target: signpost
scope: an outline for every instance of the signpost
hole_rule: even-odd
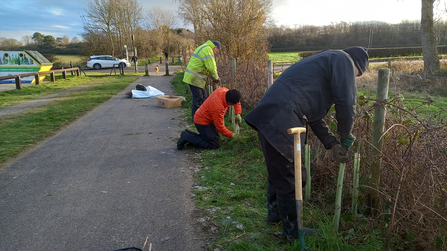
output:
[[[135,59],[134,63],[135,69],[135,74],[137,71],[137,62],[136,58],[137,58],[135,45],[134,42],[134,35],[130,36],[132,37],[132,42],[134,55]]]

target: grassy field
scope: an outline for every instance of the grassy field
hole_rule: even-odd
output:
[[[70,65],[71,62],[73,66],[77,65],[80,65],[84,67],[86,63],[84,57],[75,55],[55,55],[57,63],[66,66]],[[183,64],[178,62],[178,57],[174,57],[174,63],[172,63],[172,57],[170,57],[168,61],[165,61],[163,56],[162,61],[162,63],[160,64],[160,58],[158,57],[152,57],[151,60],[152,65],[163,65],[168,62],[171,65],[181,65]],[[143,66],[148,63],[148,59],[146,58],[139,58],[138,63],[139,66]],[[133,65],[133,62],[130,63]]]
[[[301,58],[298,54],[298,52],[270,52],[272,53],[268,53],[269,59],[273,61],[273,63],[283,63],[287,62],[288,63],[294,63],[298,62]]]
[[[47,137],[51,136],[61,128],[88,112],[98,105],[106,101],[115,95],[137,79],[135,76],[110,76],[93,78],[85,77],[70,77],[66,80],[60,79],[52,84],[52,82],[28,87],[17,90],[6,91],[0,93],[0,107],[16,104],[32,99],[55,93],[61,90],[79,86],[86,87],[77,91],[69,93],[45,106],[33,109],[24,114],[0,119],[0,129],[1,133],[0,148],[0,165],[10,158],[36,144]]]
[[[78,62],[84,61],[82,60],[84,59],[80,56],[76,55],[56,55],[57,60],[65,64],[70,64],[70,62],[74,64]]]

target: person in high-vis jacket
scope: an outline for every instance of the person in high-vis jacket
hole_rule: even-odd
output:
[[[194,119],[194,115],[197,110],[202,104],[205,100],[207,95],[206,94],[205,87],[208,75],[216,82],[218,83],[220,80],[217,72],[217,68],[215,60],[215,55],[220,51],[221,47],[221,43],[217,41],[213,41],[208,40],[208,41],[196,48],[196,49],[191,57],[184,74],[183,82],[187,83],[190,88],[192,93],[193,99],[191,107],[192,119]]]
[[[288,128],[309,126],[314,133],[327,149],[331,149],[335,160],[344,163],[348,161],[347,152],[355,139],[351,133],[354,123],[357,98],[356,77],[360,76],[365,72],[369,58],[366,48],[360,47],[350,47],[343,50],[327,50],[306,58],[296,63],[284,71],[267,91],[254,109],[243,118],[253,128],[257,130],[267,167],[268,173],[267,196],[268,208],[267,223],[283,222],[283,235],[289,239],[298,238],[297,216],[295,199],[294,160],[294,143],[293,135],[287,133]],[[340,141],[333,135],[324,119],[328,111],[335,104],[337,124],[337,131]],[[306,169],[302,168],[303,175],[302,186],[306,184]],[[302,150],[305,143],[306,133],[301,134]]]
[[[215,90],[205,101],[197,111],[194,117],[194,121],[198,134],[185,129],[181,134],[177,144],[178,150],[182,150],[186,144],[196,147],[207,149],[216,149],[220,147],[220,138],[219,133],[226,137],[231,138],[237,133],[226,128],[224,122],[224,117],[229,107],[234,105],[235,121],[239,126],[242,120],[241,115],[240,92],[234,88],[230,90],[224,87],[222,87]]]

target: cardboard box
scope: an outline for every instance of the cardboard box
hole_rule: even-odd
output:
[[[166,108],[171,108],[180,107],[181,105],[181,101],[182,97],[178,96],[172,96],[166,95],[168,96],[157,96],[157,100],[158,106]]]

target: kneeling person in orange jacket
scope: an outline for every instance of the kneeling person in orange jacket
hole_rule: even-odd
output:
[[[241,118],[240,92],[235,89],[228,89],[223,87],[217,89],[207,98],[194,115],[194,122],[199,134],[186,130],[182,132],[177,143],[177,149],[182,150],[186,143],[196,147],[208,149],[216,149],[220,147],[220,138],[218,132],[229,138],[233,137],[233,132],[227,129],[224,124],[224,116],[229,106],[234,106],[234,109],[236,116],[235,120],[240,126]]]

